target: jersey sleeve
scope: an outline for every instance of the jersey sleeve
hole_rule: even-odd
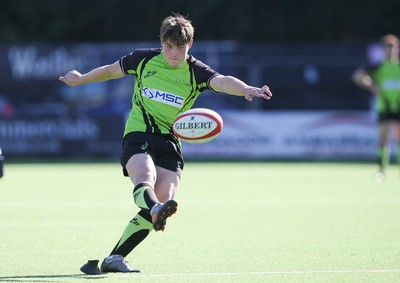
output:
[[[149,58],[150,58],[160,50],[156,49],[136,49],[136,50],[129,54],[122,57],[119,61],[120,66],[122,71],[125,75],[133,75],[137,76],[138,74],[138,68],[141,63],[144,59]]]
[[[191,56],[189,60],[192,66],[197,84],[199,85],[199,89],[201,92],[205,90],[211,90],[215,92],[211,87],[209,83],[212,78],[217,75],[219,75],[219,73],[211,68],[207,65]]]

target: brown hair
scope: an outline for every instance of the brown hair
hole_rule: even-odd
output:
[[[161,25],[160,32],[160,38],[162,43],[169,40],[176,45],[180,46],[184,45],[188,43],[193,39],[194,35],[194,29],[190,21],[181,15],[176,12],[173,16],[169,16],[163,20]]]

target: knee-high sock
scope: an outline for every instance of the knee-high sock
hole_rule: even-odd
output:
[[[158,201],[153,189],[149,184],[145,183],[141,183],[136,186],[135,187],[133,191],[133,196],[135,204],[140,208],[150,210]]]
[[[146,238],[153,229],[152,221],[151,220],[151,216],[148,210],[142,209],[128,224],[125,229],[119,241],[110,254],[111,255],[117,254],[125,257],[141,242]]]
[[[390,151],[389,146],[379,146],[378,151],[378,164],[381,172],[384,172],[386,168],[390,161]]]
[[[397,147],[397,155],[396,160],[398,165],[400,165],[400,144],[398,144]]]

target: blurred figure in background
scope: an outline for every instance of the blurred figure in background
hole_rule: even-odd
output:
[[[3,175],[3,164],[4,156],[2,154],[2,150],[0,146],[0,179]]]
[[[382,63],[366,67],[361,67],[354,71],[352,78],[354,82],[360,87],[369,91],[376,96],[376,110],[378,115],[379,129],[379,142],[377,155],[378,159],[379,169],[375,176],[376,181],[383,181],[385,177],[385,169],[390,163],[390,130],[392,129],[396,137],[397,147],[397,161],[400,165],[400,75],[399,52],[399,38],[391,33],[380,38],[385,57]]]

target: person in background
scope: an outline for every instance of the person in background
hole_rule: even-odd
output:
[[[3,165],[4,155],[3,157],[1,146],[0,149],[0,178],[3,177]]]
[[[161,231],[165,229],[166,220],[177,211],[178,205],[174,198],[179,186],[184,163],[179,139],[172,133],[172,124],[178,115],[190,109],[199,95],[207,89],[232,95],[241,96],[250,101],[257,97],[269,100],[272,94],[267,85],[260,87],[251,86],[235,77],[220,74],[187,53],[193,44],[194,29],[190,21],[177,13],[162,20],[160,32],[161,48],[138,49],[113,63],[96,68],[83,75],[74,69],[58,79],[68,85],[72,86],[121,78],[128,75],[136,76],[132,99],[132,108],[126,123],[120,160],[125,176],[129,176],[133,184],[133,199],[139,210],[126,227],[121,237],[110,254],[102,261],[100,272],[140,272],[130,268],[125,258],[133,249],[147,237],[152,230]],[[89,261],[79,269],[86,274],[98,274],[92,264],[98,265],[96,261]]]
[[[374,179],[379,182],[384,180],[387,166],[390,164],[390,134],[392,129],[396,138],[397,148],[397,161],[400,165],[400,87],[399,38],[392,34],[387,34],[380,39],[385,57],[383,61],[379,64],[366,67],[360,67],[356,69],[352,76],[353,81],[360,87],[369,91],[376,96],[376,110],[378,115],[379,131],[377,158],[379,167]]]

